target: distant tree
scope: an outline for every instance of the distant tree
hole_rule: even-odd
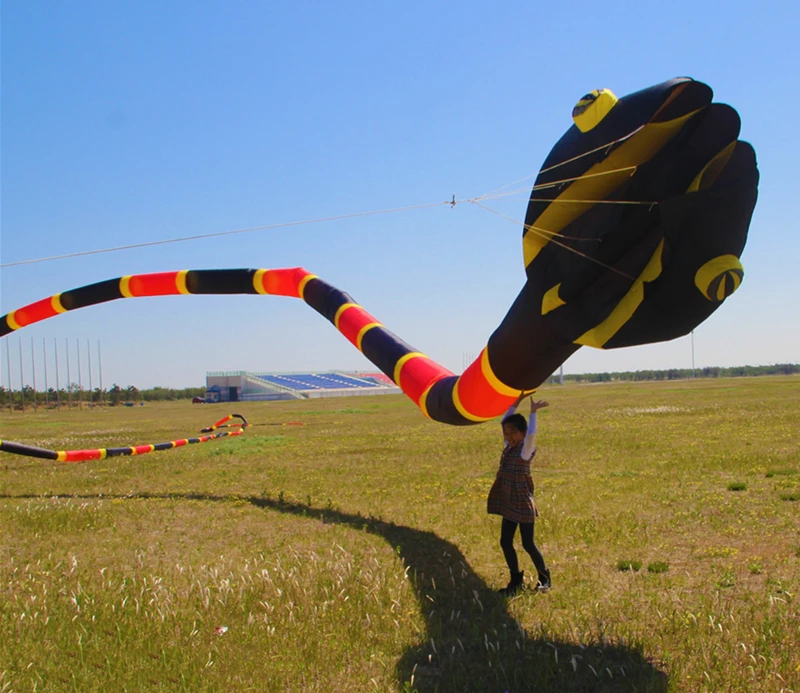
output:
[[[111,406],[116,406],[120,403],[122,396],[122,390],[120,386],[116,383],[114,383],[108,393]]]

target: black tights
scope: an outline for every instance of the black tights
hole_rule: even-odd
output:
[[[545,573],[546,569],[545,562],[541,553],[534,542],[534,523],[519,523],[503,518],[502,520],[500,544],[509,569],[512,574],[519,573],[519,566],[516,552],[514,548],[514,538],[518,524],[523,547],[530,556],[539,574]]]

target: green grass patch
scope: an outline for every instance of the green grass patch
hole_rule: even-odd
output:
[[[732,482],[728,484],[727,489],[730,491],[738,492],[747,490],[748,486],[745,482]]]
[[[723,589],[728,589],[733,587],[736,585],[737,581],[736,573],[733,568],[728,568],[720,573],[715,583],[718,588]]]
[[[661,561],[656,561],[648,564],[647,568],[648,572],[655,574],[659,574],[667,572],[669,569],[668,563]]]
[[[780,499],[783,501],[796,501],[800,500],[800,491],[796,492],[790,493],[785,493],[780,495]]]
[[[642,565],[641,561],[637,560],[619,560],[617,563],[617,569],[620,571],[628,571],[637,572],[641,569]]]
[[[781,468],[777,469],[772,469],[768,470],[765,474],[766,478],[771,478],[777,476],[791,476],[796,475],[799,473],[797,469],[791,468]]]

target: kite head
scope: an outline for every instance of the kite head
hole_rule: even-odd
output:
[[[753,147],[739,139],[740,120],[732,107],[713,102],[713,92],[706,84],[680,77],[621,98],[602,88],[581,97],[572,112],[574,124],[555,145],[542,166],[528,204],[523,235],[523,251],[531,322],[548,328],[573,344],[612,348],[667,340],[689,333],[739,287],[744,276],[740,258],[757,196],[758,173]]]

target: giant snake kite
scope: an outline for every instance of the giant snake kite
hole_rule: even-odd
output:
[[[476,360],[458,377],[397,337],[348,295],[302,268],[189,270],[126,276],[73,289],[16,309],[0,319],[0,336],[60,313],[116,299],[184,294],[266,294],[301,298],[330,322],[434,421],[456,425],[480,423],[500,415],[521,392],[533,391],[582,345],[608,349],[669,340],[689,333],[712,313],[740,284],[744,273],[740,261],[756,199],[759,176],[753,146],[738,139],[741,121],[731,106],[712,102],[713,92],[706,84],[680,77],[620,98],[603,89],[584,96],[573,110],[574,123],[551,150],[535,180],[524,223],[523,252],[527,282]],[[0,450],[12,451],[1,441]]]

